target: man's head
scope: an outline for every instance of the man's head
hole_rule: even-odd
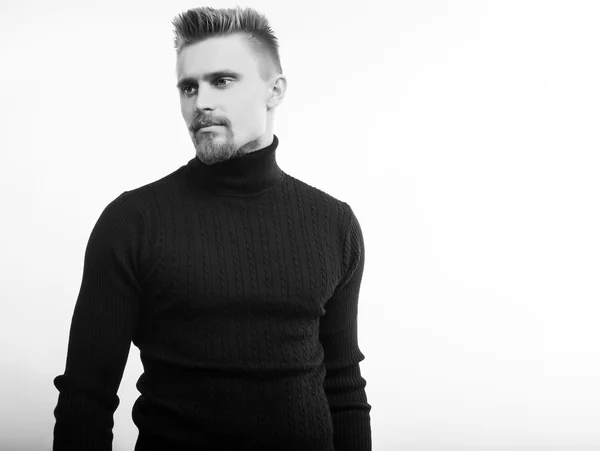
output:
[[[273,133],[274,108],[282,102],[287,84],[286,78],[282,74],[277,41],[265,17],[250,8],[220,9],[201,7],[186,11],[173,20],[177,57],[176,74],[182,114],[196,148],[196,154],[200,160],[209,165],[242,155],[262,148],[272,143]],[[219,126],[203,129],[198,127],[216,122]]]

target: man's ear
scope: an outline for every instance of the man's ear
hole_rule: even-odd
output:
[[[287,80],[284,75],[279,74],[273,85],[270,89],[271,93],[268,102],[268,107],[271,108],[278,106],[284,99],[287,87]]]

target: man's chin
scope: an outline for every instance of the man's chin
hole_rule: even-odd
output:
[[[199,156],[199,159],[207,164],[213,164],[217,162],[225,161],[235,156],[235,152],[227,144],[219,145],[215,143],[211,142],[201,142],[195,145],[197,155]]]

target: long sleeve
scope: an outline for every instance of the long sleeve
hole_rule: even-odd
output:
[[[368,403],[365,390],[366,382],[360,372],[359,362],[365,359],[358,346],[357,327],[358,300],[365,259],[363,235],[357,219],[349,206],[350,219],[344,243],[344,268],[348,271],[325,306],[326,313],[321,319],[319,336],[324,350],[324,361],[327,372],[324,382],[324,389],[328,400],[333,421],[335,451],[371,451],[371,437],[370,414],[371,407]]]
[[[54,378],[54,385],[59,391],[58,402],[54,411],[55,419],[53,451],[81,450],[92,451],[110,451],[112,447],[114,419],[113,415],[119,404],[117,393],[128,356],[132,338],[138,319],[141,290],[139,279],[140,246],[143,227],[143,216],[128,199],[125,191],[104,209],[92,231],[85,252],[82,282],[72,318],[69,337],[65,373]]]

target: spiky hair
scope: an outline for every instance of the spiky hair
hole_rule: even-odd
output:
[[[201,7],[190,9],[174,18],[172,22],[174,26],[174,42],[178,61],[182,50],[189,45],[213,37],[217,37],[234,34],[240,34],[246,37],[251,47],[259,58],[260,73],[263,80],[267,80],[275,73],[282,73],[279,51],[279,44],[267,19],[264,15],[249,7],[243,8],[237,6],[233,8],[226,8],[216,9],[209,7]]]

